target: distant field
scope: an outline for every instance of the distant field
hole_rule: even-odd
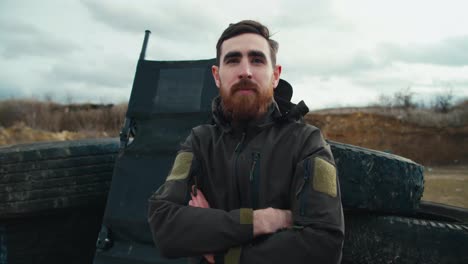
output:
[[[425,173],[425,188],[422,200],[437,202],[460,207],[468,208],[468,165],[460,165],[458,166],[446,166],[442,167],[426,168]]]
[[[377,150],[381,150],[408,158],[425,166],[429,165],[468,164],[468,100],[451,107],[446,113],[429,108],[412,108],[380,106],[353,108],[342,108],[312,111],[304,117],[306,122],[320,128],[325,138],[340,142]],[[69,140],[85,138],[117,137],[123,123],[127,109],[127,104],[123,103],[115,105],[89,104],[61,104],[53,102],[22,99],[16,99],[0,101],[0,145],[5,145],[53,140]]]

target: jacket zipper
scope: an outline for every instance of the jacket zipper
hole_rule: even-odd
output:
[[[304,161],[304,171],[303,180],[301,184],[301,185],[296,193],[296,197],[301,200],[299,201],[300,205],[300,216],[304,216],[306,212],[306,202],[307,196],[306,194],[309,189],[307,186],[309,182],[310,176],[310,160],[309,158]]]
[[[239,183],[238,168],[238,160],[243,147],[244,142],[246,134],[247,133],[243,132],[242,135],[241,139],[237,145],[235,149],[235,153],[236,155],[235,160],[235,164],[234,168],[235,170],[234,172],[236,184],[238,192],[238,196],[240,200],[242,196],[241,196]]]
[[[250,170],[250,174],[251,190],[252,208],[257,210],[258,204],[259,184],[259,174],[260,176],[258,162],[260,157],[260,153],[258,152],[254,152],[253,154],[252,152],[253,160],[252,165]]]
[[[242,150],[243,144],[245,139],[246,133],[244,132],[243,131],[242,136],[240,142],[238,143],[235,149],[235,153],[237,153],[237,158],[239,155],[239,154]]]

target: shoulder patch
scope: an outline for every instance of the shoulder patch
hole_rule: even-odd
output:
[[[180,180],[185,179],[188,177],[190,170],[193,158],[193,153],[189,152],[180,152],[176,157],[170,174],[167,178],[166,181],[175,180]]]
[[[320,192],[330,195],[332,197],[337,197],[337,187],[336,172],[336,168],[331,164],[322,158],[316,157],[314,160],[314,174],[312,184],[313,189]]]

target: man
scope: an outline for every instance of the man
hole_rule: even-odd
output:
[[[230,25],[222,34],[217,45],[217,64],[211,68],[220,96],[213,100],[213,125],[202,125],[193,129],[178,153],[171,171],[165,182],[149,200],[149,222],[154,239],[165,257],[198,257],[197,263],[329,263],[340,263],[344,234],[344,224],[338,179],[331,151],[318,129],[299,121],[303,117],[293,110],[281,113],[272,95],[280,80],[281,66],[276,64],[277,43],[271,39],[267,28],[258,22],[247,20]]]

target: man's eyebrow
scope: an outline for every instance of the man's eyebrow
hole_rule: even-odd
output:
[[[264,52],[256,50],[251,50],[253,51],[249,51],[248,54],[249,57],[262,57],[260,58],[266,59],[266,56]]]
[[[229,52],[224,56],[223,60],[225,63],[228,59],[233,58],[237,58],[242,57],[242,56],[241,52],[237,51],[232,51],[230,52]]]

